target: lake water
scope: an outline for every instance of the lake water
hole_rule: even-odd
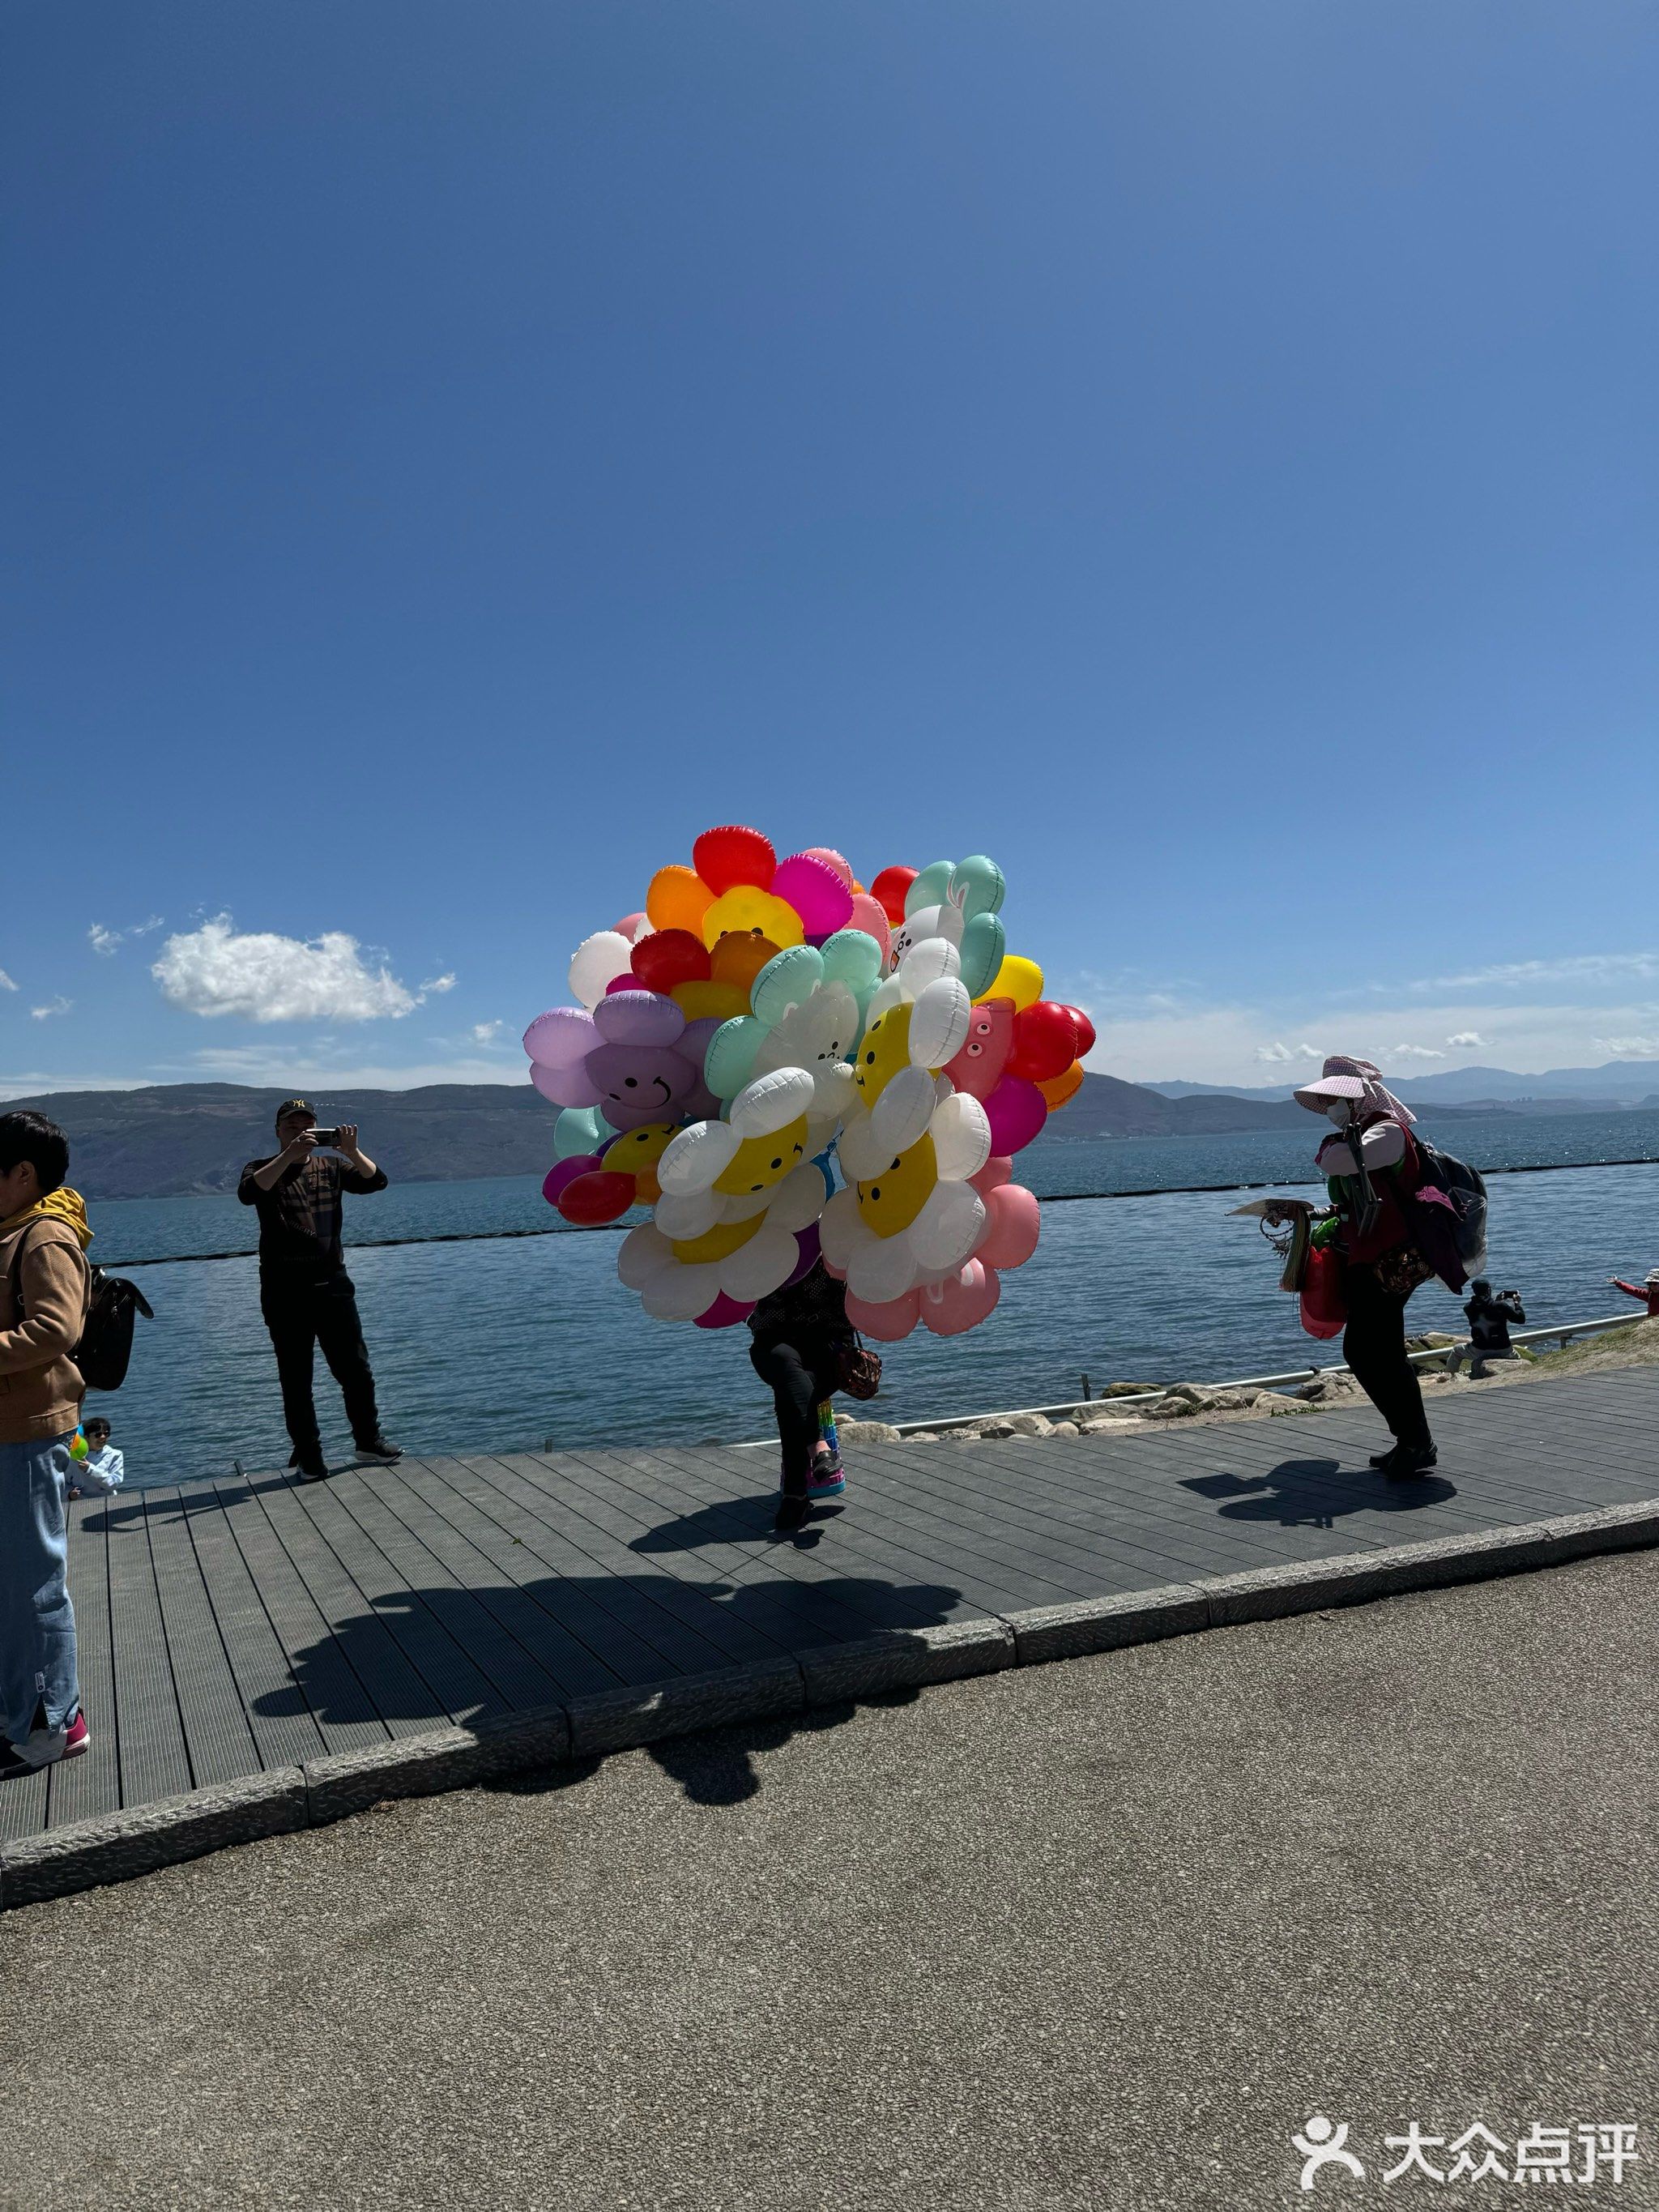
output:
[[[347,1240],[387,1430],[410,1449],[432,1453],[753,1437],[766,1434],[770,1404],[747,1361],[747,1330],[707,1332],[652,1322],[615,1279],[616,1231],[526,1235],[556,1221],[532,1177],[405,1186],[346,1204]],[[1300,1332],[1295,1301],[1276,1290],[1279,1263],[1252,1221],[1228,1218],[1232,1197],[1181,1186],[1309,1182],[1316,1127],[1305,1132],[1040,1144],[1020,1157],[1020,1176],[1045,1198],[1102,1194],[1044,1206],[1042,1243],[1026,1267],[1006,1276],[997,1312],[969,1336],[884,1346],[884,1388],[871,1413],[900,1420],[1059,1401],[1091,1381],[1214,1379],[1303,1366],[1337,1356]],[[135,1483],[283,1462],[288,1449],[252,1258],[210,1258],[251,1244],[255,1217],[229,1197],[94,1204],[95,1259],[131,1273],[155,1306],[122,1391],[104,1401]],[[1492,1183],[1490,1273],[1520,1290],[1531,1321],[1575,1320],[1616,1310],[1626,1303],[1605,1279],[1659,1265],[1659,1175],[1608,1161],[1659,1161],[1659,1114],[1423,1119],[1426,1133],[1484,1170],[1560,1166],[1565,1172],[1503,1175]],[[327,1449],[343,1456],[349,1446],[337,1392],[319,1361],[318,1401]],[[1457,1301],[1431,1284],[1411,1304],[1415,1328],[1460,1327]],[[377,1245],[368,1239],[476,1239]]]

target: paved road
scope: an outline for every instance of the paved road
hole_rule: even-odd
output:
[[[1432,2135],[1636,2120],[1646,2161],[1560,2202],[1659,2206],[1659,1556],[1647,1555],[988,1678],[901,1704],[633,1753],[560,1786],[434,1799],[9,1916],[0,1930],[0,2201],[19,2207],[512,2207],[1055,2212],[1407,2203],[1412,2186],[1378,2187],[1382,2137],[1415,2118]],[[1346,2122],[1370,2178],[1298,2191],[1290,2132],[1318,2110]],[[1487,2180],[1454,2201],[1539,2203]]]

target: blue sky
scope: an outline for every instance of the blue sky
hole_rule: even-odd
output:
[[[1524,1068],[1659,1053],[1659,925],[1654,922],[1659,15],[1633,1],[1161,0],[1161,5],[664,0],[284,0],[281,7],[19,3],[6,13],[0,107],[3,242],[9,883],[0,944],[0,1088],[222,1078],[312,1087],[520,1076],[520,1030],[563,992],[567,955],[714,820],[755,820],[780,844],[838,844],[861,871],[985,849],[1006,869],[1011,940],[1098,1017],[1097,1065],[1127,1075],[1259,1083],[1322,1049],[1370,1049],[1402,1074],[1479,1059]]]

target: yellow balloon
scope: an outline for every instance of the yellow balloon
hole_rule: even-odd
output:
[[[646,906],[647,915],[654,930],[684,929],[696,935],[701,932],[703,915],[713,901],[714,895],[695,872],[681,864],[670,864],[657,872],[648,886]]]
[[[647,1125],[622,1133],[608,1146],[604,1159],[605,1170],[635,1174],[653,1167],[677,1132],[677,1124],[665,1123]]]
[[[1043,972],[1036,963],[1019,956],[1006,955],[990,985],[974,1000],[976,1005],[994,999],[1011,999],[1017,1011],[1023,1011],[1042,999],[1044,988]]]
[[[891,1007],[871,1024],[855,1054],[854,1078],[866,1110],[872,1106],[894,1077],[910,1064],[909,1036],[912,1006],[908,1002]]]
[[[804,928],[799,914],[783,900],[751,885],[738,885],[708,904],[698,924],[705,945],[712,950],[724,935],[737,934],[766,939],[778,950],[804,942]]]
[[[765,1218],[763,1212],[747,1219],[733,1223],[720,1223],[696,1238],[673,1241],[672,1249],[677,1258],[686,1264],[696,1265],[723,1260],[747,1243],[758,1231]]]
[[[896,1159],[888,1171],[856,1185],[858,1202],[864,1222],[878,1237],[892,1237],[912,1225],[938,1182],[936,1155],[931,1134],[926,1134]]]
[[[779,1131],[743,1141],[713,1188],[729,1195],[750,1195],[772,1187],[804,1159],[807,1120],[804,1115]]]

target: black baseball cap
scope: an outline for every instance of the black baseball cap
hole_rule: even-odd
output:
[[[304,1098],[295,1097],[284,1101],[277,1109],[275,1119],[278,1126],[284,1120],[298,1114],[307,1115],[314,1125],[318,1118],[314,1107]]]

